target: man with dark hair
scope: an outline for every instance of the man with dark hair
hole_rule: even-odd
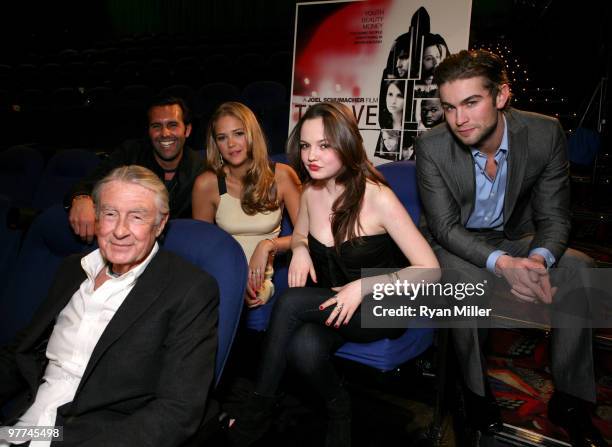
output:
[[[170,195],[170,218],[182,217],[191,219],[191,192],[195,178],[204,170],[203,162],[194,151],[184,145],[192,130],[190,110],[182,99],[174,97],[160,97],[151,102],[147,110],[148,126],[148,139],[129,140],[125,142],[97,167],[92,174],[75,185],[66,197],[64,205],[69,211],[69,221],[74,232],[82,238],[91,241],[94,234],[94,210],[91,192],[93,185],[113,169],[122,165],[138,164],[145,167],[156,173],[166,186]]]
[[[446,126],[438,126],[423,134],[416,142],[417,173],[425,220],[423,226],[443,268],[459,269],[471,279],[493,274],[503,277],[517,301],[551,303],[555,294],[548,271],[555,266],[575,269],[593,266],[593,261],[585,255],[567,247],[570,228],[568,162],[565,136],[557,119],[509,108],[510,89],[503,61],[497,55],[481,50],[460,52],[444,60],[435,71],[434,80],[438,86],[446,120]],[[574,445],[606,445],[590,420],[588,404],[595,401],[591,329],[582,327],[554,328],[551,340],[553,378],[556,390],[549,403],[549,419],[566,429]],[[500,429],[499,411],[487,384],[478,329],[453,329],[455,346],[467,386],[468,415],[475,428],[483,432]]]
[[[0,348],[0,407],[13,398],[13,404],[1,425],[23,430],[22,436],[34,437],[32,446],[50,446],[50,440],[37,439],[38,431],[47,427],[63,427],[63,441],[52,439],[53,445],[101,447],[112,446],[174,446],[199,445],[193,437],[204,422],[213,421],[217,408],[210,396],[215,365],[219,295],[217,283],[213,277],[176,255],[158,247],[157,240],[168,220],[169,207],[167,190],[156,174],[143,167],[134,165],[118,167],[97,183],[92,192],[95,204],[97,249],[86,256],[76,255],[67,258],[60,267],[46,299],[35,314],[30,324],[7,345]],[[5,427],[0,433],[10,433]]]
[[[410,65],[410,57],[408,51],[400,48],[398,52],[396,61],[395,66],[395,76],[398,78],[407,78],[410,68],[409,63]]]
[[[489,91],[492,100],[495,100],[504,85],[508,85],[508,100],[502,104],[500,110],[504,110],[509,107],[512,94],[509,88],[509,78],[503,60],[498,56],[490,52],[482,50],[469,52],[464,50],[452,56],[450,60],[436,69],[434,73],[434,82],[439,85],[458,80],[462,80],[480,77],[484,87]]]
[[[388,56],[387,66],[382,77],[388,79],[407,79],[411,73],[411,65],[411,57],[410,53],[411,49],[411,40],[412,38],[410,33],[401,34],[395,41]]]

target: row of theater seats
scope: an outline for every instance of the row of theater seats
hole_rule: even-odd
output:
[[[30,224],[36,214],[54,205],[63,211],[62,204],[64,196],[72,185],[85,175],[89,174],[97,165],[101,159],[93,152],[80,149],[70,149],[57,152],[46,161],[44,155],[36,149],[26,146],[16,146],[0,152],[0,284],[11,284],[15,270],[15,262],[18,257],[23,237],[23,232]],[[11,315],[0,310],[0,315]]]
[[[252,60],[245,55],[256,54],[260,56],[261,62],[269,62],[280,57],[283,58],[292,46],[291,40],[279,37],[278,33],[267,37],[260,34],[241,39],[234,35],[233,41],[226,36],[220,40],[210,36],[192,36],[188,39],[182,39],[178,36],[152,36],[148,38],[138,39],[123,38],[90,43],[87,48],[74,47],[78,40],[69,40],[73,47],[57,50],[32,42],[23,44],[31,51],[4,54],[1,63],[7,65],[16,70],[22,69],[28,72],[28,66],[43,67],[51,63],[66,68],[71,64],[82,64],[89,65],[99,62],[104,62],[116,66],[126,62],[134,61],[142,63],[152,60],[163,60],[174,64],[185,59],[194,58],[202,63],[217,55],[221,55],[231,60],[234,66],[245,66],[238,63]]]
[[[238,327],[241,312],[247,312],[243,319],[246,328],[259,331],[266,330],[273,304],[287,287],[287,262],[280,255],[276,261],[274,282],[276,287],[276,294],[267,305],[258,308],[242,310],[247,270],[246,260],[240,247],[231,236],[213,225],[186,219],[171,221],[162,243],[165,248],[178,253],[215,276],[219,283],[221,292],[219,357],[217,363],[217,372],[219,376]],[[18,254],[7,253],[3,245],[0,259],[5,259],[6,270],[0,284],[6,285],[0,294],[0,315],[11,315],[0,329],[0,343],[5,342],[21,327],[27,323],[42,300],[62,259],[71,254],[88,252],[94,249],[95,245],[86,245],[73,235],[68,223],[66,213],[60,205],[49,207],[35,219],[26,236]],[[337,352],[338,356],[361,363],[381,371],[389,371],[424,352],[433,343],[433,329],[407,329],[403,336],[394,340],[387,339],[365,344],[347,343]],[[415,165],[409,160],[382,165],[381,171],[415,221],[419,219],[420,210],[416,187]],[[291,233],[290,222],[285,218],[283,222],[283,234]]]
[[[207,34],[203,33],[193,34],[178,34],[150,33],[110,37],[88,41],[82,41],[77,38],[69,38],[54,42],[46,42],[51,45],[36,45],[37,40],[25,41],[25,47],[31,50],[26,53],[22,52],[13,55],[11,62],[18,63],[42,63],[55,62],[59,63],[80,62],[88,62],[100,60],[108,60],[114,62],[118,62],[125,59],[135,59],[161,57],[170,58],[174,60],[187,56],[194,55],[201,57],[220,52],[227,54],[240,54],[246,52],[257,52],[268,53],[282,50],[291,46],[291,38],[280,36],[278,31],[271,31],[267,33],[261,32],[255,35],[251,33],[241,34],[233,31],[231,35]]]
[[[128,61],[117,65],[106,62],[95,62],[89,66],[79,63],[74,63],[64,67],[54,64],[49,64],[39,67],[32,64],[24,64],[14,67],[0,64],[0,89],[15,102],[32,91],[53,92],[60,88],[72,88],[89,89],[99,86],[104,86],[119,90],[129,85],[142,84],[158,89],[171,84],[184,84],[195,88],[206,83],[221,81],[230,82],[243,87],[253,81],[268,79],[287,84],[291,73],[291,59],[289,53],[277,55],[269,61],[259,54],[246,54],[235,69],[231,64],[231,59],[223,55],[216,55],[201,63],[195,58],[185,58],[172,65],[169,61],[155,59],[147,62]],[[236,72],[241,73],[240,77],[232,73]]]
[[[146,84],[130,84],[118,89],[107,86],[96,86],[89,88],[82,88],[62,87],[49,92],[38,89],[30,89],[22,92],[12,93],[0,90],[2,103],[5,112],[11,111],[17,113],[52,109],[56,110],[87,107],[94,108],[115,108],[134,105],[145,106],[155,95],[170,95],[182,97],[191,107],[196,115],[210,114],[220,99],[227,100],[241,100],[256,111],[260,109],[267,109],[286,104],[289,97],[287,88],[284,84],[274,81],[254,81],[241,88],[237,85],[227,82],[203,83],[196,89],[186,84],[171,84],[156,90]]]
[[[8,138],[20,138],[12,144],[22,143],[24,137],[41,144],[61,144],[71,147],[88,146],[105,147],[109,145],[113,147],[120,141],[142,135],[145,124],[144,113],[147,103],[156,95],[169,95],[181,97],[192,107],[194,119],[194,131],[191,139],[192,146],[202,148],[204,130],[211,115],[219,104],[226,101],[241,101],[248,105],[258,117],[271,143],[272,151],[281,151],[288,131],[289,93],[285,85],[275,81],[258,81],[250,83],[243,88],[228,82],[217,82],[201,85],[197,90],[187,84],[176,84],[157,89],[145,84],[133,84],[117,89],[107,86],[99,86],[82,89],[67,87],[48,92],[38,89],[30,89],[17,93],[0,90],[0,112],[12,130]]]
[[[147,83],[153,85],[167,84],[172,82],[196,85],[205,81],[229,80],[243,85],[251,81],[268,78],[286,82],[291,72],[292,58],[288,46],[282,50],[260,47],[256,50],[237,49],[221,45],[213,47],[209,46],[181,47],[144,47],[93,49],[79,51],[67,49],[56,55],[46,55],[43,60],[32,57],[25,62],[11,63],[5,60],[0,62],[0,87],[15,89],[40,88],[53,89],[59,87],[89,87],[97,85],[121,86],[131,83]]]
[[[100,158],[94,152],[82,149],[69,149],[58,151],[46,162],[43,154],[37,149],[27,146],[14,146],[0,153],[0,196],[4,196],[10,207],[19,208],[30,208],[37,211],[43,210],[54,204],[62,204],[64,196],[79,179],[89,174],[100,163]]]

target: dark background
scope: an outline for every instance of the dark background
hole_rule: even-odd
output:
[[[3,7],[4,24],[0,30],[1,43],[0,64],[27,63],[30,54],[54,53],[66,48],[83,49],[117,41],[124,37],[161,34],[195,36],[220,45],[270,41],[292,52],[295,9],[295,0],[112,0],[87,2],[68,0],[59,2],[7,2]],[[514,87],[518,105],[552,114],[558,113],[567,130],[574,130],[576,123],[571,117],[582,115],[601,78],[609,74],[610,58],[609,41],[610,1],[514,0],[474,0],[472,7],[470,47],[500,45],[507,48],[508,54],[521,65]],[[509,59],[509,69],[515,63]],[[169,55],[159,54],[160,59]]]
[[[174,64],[182,56],[196,58],[201,65],[190,87],[195,91],[210,82],[225,80],[241,89],[253,80],[275,80],[291,88],[291,61],[296,2],[292,0],[114,0],[88,2],[65,0],[56,2],[11,2],[3,5],[0,33],[0,118],[2,134],[1,150],[17,144],[33,145],[44,153],[47,159],[58,150],[76,146],[106,153],[125,138],[142,135],[144,116],[141,105],[131,104],[122,92],[124,84],[147,83],[128,79],[116,64],[105,88],[114,90],[114,105],[89,100],[88,90],[99,85],[92,79],[78,79],[70,87],[84,86],[75,98],[55,95],[54,89],[65,85],[46,85],[45,64],[55,64],[97,75],[84,69],[86,51],[112,48],[122,55],[117,64],[130,58],[125,51],[143,50],[145,54],[138,63],[142,67],[158,58]],[[603,81],[610,73],[610,1],[514,0],[473,0],[469,48],[489,48],[505,57],[512,80],[515,105],[520,108],[557,116],[570,137],[574,135],[580,121],[584,117],[583,127],[600,131],[601,143],[596,162],[572,166],[573,245],[586,251],[600,261],[612,263],[612,167],[608,129],[605,119],[609,114],[609,90]],[[287,133],[288,103],[262,120],[274,153],[282,150]],[[200,107],[190,143],[196,150],[203,147],[203,134],[210,111]],[[265,66],[264,57],[281,52],[286,57],[281,69]],[[76,50],[77,64],[72,67],[64,58],[66,49]],[[161,82],[182,83],[162,69],[157,72]],[[262,60],[245,63],[244,53],[262,54]],[[219,53],[230,62],[222,66],[213,59]],[[7,83],[2,80],[2,68],[12,70]],[[147,85],[153,94],[166,85]],[[258,62],[260,71],[258,79],[253,64]],[[66,104],[59,104],[59,97],[66,99]]]

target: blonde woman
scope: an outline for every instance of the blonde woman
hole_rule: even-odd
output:
[[[228,102],[221,105],[212,116],[207,133],[207,170],[196,179],[192,194],[193,218],[216,224],[229,233],[240,243],[249,262],[249,273],[246,302],[249,307],[264,305],[274,293],[272,261],[276,253],[287,251],[290,245],[290,236],[278,238],[283,208],[287,209],[292,222],[296,222],[300,195],[298,176],[287,164],[269,162],[266,141],[261,128],[253,112],[246,105],[236,102]]]

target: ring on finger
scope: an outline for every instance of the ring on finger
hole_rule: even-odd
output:
[[[340,303],[336,305],[335,310],[339,312],[343,309],[344,304],[342,303]]]

